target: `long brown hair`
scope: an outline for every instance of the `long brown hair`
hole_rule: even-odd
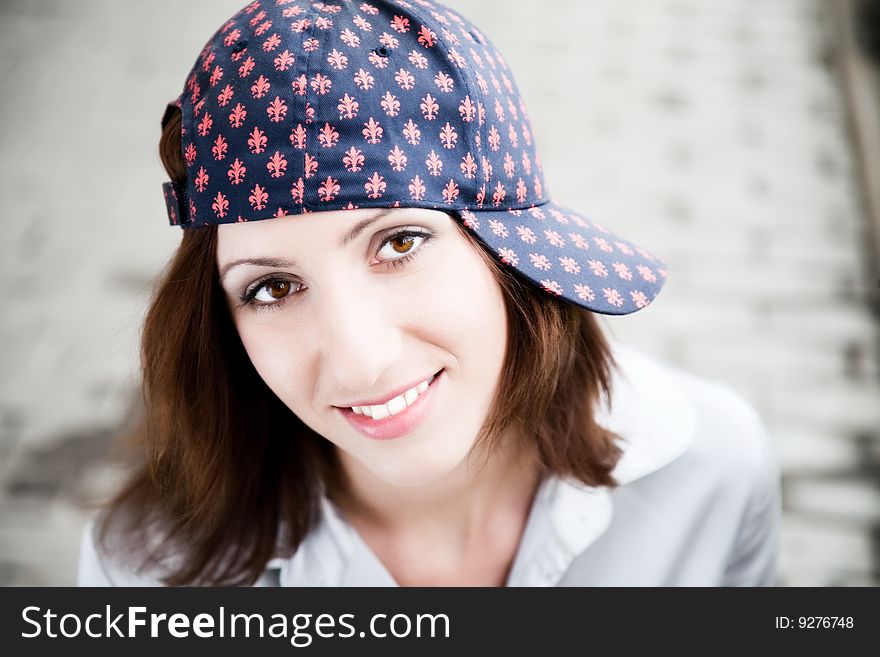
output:
[[[181,243],[157,283],[144,323],[141,346],[143,418],[131,435],[138,447],[140,463],[120,492],[108,503],[100,523],[99,544],[114,558],[129,554],[138,570],[158,567],[165,584],[253,584],[273,556],[290,556],[317,520],[320,497],[326,483],[338,473],[332,444],[302,423],[272,392],[254,369],[238,336],[221,290],[215,259],[217,226],[184,230]],[[617,486],[611,474],[621,454],[613,434],[594,421],[594,408],[603,396],[610,401],[613,361],[610,348],[593,313],[541,293],[499,262],[460,223],[456,223],[495,274],[505,297],[509,328],[508,351],[496,395],[478,443],[491,449],[512,422],[522,430],[516,433],[537,451],[539,474],[569,477],[591,486]],[[183,184],[187,175],[180,148],[180,111],[167,114],[159,149],[170,179]]]

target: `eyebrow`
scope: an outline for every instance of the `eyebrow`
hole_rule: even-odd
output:
[[[262,257],[257,257],[253,258],[243,258],[234,260],[227,263],[220,270],[220,278],[223,279],[229,271],[236,267],[244,265],[279,268],[291,268],[296,266],[294,262],[280,258]],[[341,247],[345,247],[354,240],[367,228],[387,215],[394,209],[392,208],[386,208],[378,213],[370,217],[363,219],[353,226],[342,238],[339,243]]]

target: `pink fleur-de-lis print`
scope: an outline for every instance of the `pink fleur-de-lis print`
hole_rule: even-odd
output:
[[[222,79],[224,73],[222,68],[218,64],[214,69],[209,79],[209,83],[212,88]]]
[[[283,9],[282,15],[286,18],[292,18],[297,16],[301,14],[303,10],[301,6],[295,6],[291,7]]]
[[[364,188],[369,198],[375,199],[381,197],[387,186],[383,177],[376,172],[375,171],[365,184]]]
[[[197,154],[197,150],[193,143],[189,143],[187,147],[184,152],[185,160],[188,166],[192,166],[196,158]]]
[[[569,221],[562,212],[554,208],[550,208],[549,212],[554,219],[559,223],[568,225]]]
[[[279,71],[287,71],[295,62],[295,56],[289,52],[290,51],[286,49],[274,58],[274,68]]]
[[[515,174],[515,164],[513,159],[511,155],[506,152],[505,154],[503,167],[506,174],[508,178],[512,178]]]
[[[485,65],[482,58],[480,56],[474,49],[470,49],[471,58],[477,65],[480,69],[485,69]],[[476,42],[470,34],[465,35],[468,36],[472,42]]]
[[[311,103],[307,101],[305,107],[306,124],[312,123],[314,116],[314,109],[311,105]]]
[[[379,69],[383,69],[388,65],[389,58],[381,55],[375,51],[372,51],[368,56],[368,60],[372,64]]]
[[[650,303],[646,296],[644,292],[640,291],[630,291],[630,295],[635,306],[640,309],[645,307]]]
[[[449,149],[454,149],[457,143],[458,136],[455,130],[448,121],[445,126],[440,131],[440,141],[444,148]]]
[[[561,235],[555,230],[548,230],[544,229],[544,235],[548,242],[552,245],[556,247],[563,247],[565,244],[565,242]]]
[[[478,206],[482,207],[485,200],[486,194],[486,189],[485,185],[482,185],[477,194],[475,199]]]
[[[533,267],[540,270],[545,271],[549,270],[551,268],[551,264],[548,258],[544,254],[529,253],[529,258]]]
[[[581,270],[580,266],[577,263],[573,258],[569,257],[560,257],[559,260],[560,264],[567,273],[572,274],[579,274]]]
[[[288,109],[286,103],[281,100],[279,96],[277,96],[267,108],[267,113],[271,121],[276,122],[281,122],[286,115]]]
[[[238,128],[242,125],[247,115],[247,111],[241,103],[237,103],[230,114],[229,119],[231,127]]]
[[[258,184],[256,184],[248,198],[250,203],[254,210],[261,210],[265,208],[268,198],[268,194],[263,187]]]
[[[341,40],[347,45],[353,48],[357,48],[360,44],[360,38],[358,35],[348,28],[345,28],[340,35]]]
[[[304,197],[304,182],[301,176],[292,186],[291,191],[291,195],[294,202],[298,204],[302,204]]]
[[[313,91],[319,95],[323,95],[329,92],[332,86],[332,80],[320,73],[319,73],[312,77],[310,84]]]
[[[445,28],[444,27],[441,31],[446,41],[450,42],[456,46],[461,46],[461,41],[457,35],[453,32]]]
[[[218,135],[213,145],[211,150],[215,160],[223,160],[228,150],[228,144],[223,135]]]
[[[408,57],[409,60],[412,65],[419,69],[423,69],[427,68],[428,64],[427,58],[422,54],[415,50],[412,50]]]
[[[369,122],[364,123],[364,129],[362,130],[362,134],[368,143],[372,144],[376,144],[381,141],[384,131],[380,124],[371,116],[368,121]]]
[[[526,145],[531,146],[532,144],[532,139],[531,134],[529,128],[527,124],[523,123],[521,129],[521,133],[526,144]]]
[[[577,225],[582,228],[589,229],[590,227],[589,223],[585,221],[576,215],[572,214],[571,213],[570,217],[573,222]]]
[[[593,238],[594,243],[604,252],[613,252],[613,247],[609,244],[607,240],[601,237],[595,236]]]
[[[490,78],[494,89],[496,93],[501,93],[501,86],[497,78],[494,74],[490,73]]]
[[[266,52],[270,52],[276,49],[281,43],[281,39],[277,33],[273,33],[264,41],[262,45],[262,49]]]
[[[305,152],[304,161],[304,175],[306,179],[308,179],[315,175],[318,169],[318,162],[316,158]]]
[[[315,25],[318,29],[325,30],[332,28],[333,24],[333,20],[326,17],[318,17],[315,21]]]
[[[528,244],[535,244],[537,240],[537,236],[535,234],[530,228],[521,225],[517,225],[516,230],[517,234],[522,241]]]
[[[207,186],[209,180],[209,176],[207,172],[204,167],[200,167],[197,175],[195,179],[195,186],[199,192],[203,192]]]
[[[508,139],[510,143],[512,148],[518,148],[518,137],[515,129],[511,123],[508,127]]]
[[[422,100],[420,107],[424,118],[429,121],[435,119],[440,106],[429,92]]]
[[[614,245],[617,246],[618,250],[622,253],[626,255],[631,256],[635,253],[632,248],[629,247],[626,243],[619,241],[614,241]]]
[[[614,306],[619,307],[623,306],[624,302],[623,298],[617,290],[613,288],[603,288],[602,291],[607,303]]]
[[[308,54],[318,49],[320,43],[318,39],[311,37],[303,42],[302,47]]]
[[[372,26],[370,22],[360,15],[356,15],[352,20],[353,24],[361,30],[365,32],[369,32],[372,31]]]
[[[522,202],[526,200],[527,194],[527,188],[525,183],[522,178],[519,178],[517,182],[516,189],[516,197],[518,202]]]
[[[334,69],[339,70],[345,69],[347,67],[348,57],[338,50],[334,48],[328,56],[327,61]]]
[[[318,189],[318,194],[321,201],[326,202],[332,201],[340,191],[340,186],[336,180],[329,176],[322,182]]]
[[[401,67],[395,75],[395,80],[402,90],[411,90],[415,84],[415,79],[413,75]]]
[[[505,114],[503,106],[500,101],[497,97],[495,100],[494,107],[498,121],[502,124],[505,120]]]
[[[205,136],[209,133],[211,128],[213,124],[213,120],[210,113],[206,112],[199,123],[197,127],[197,131],[200,136]]]
[[[489,160],[489,158],[484,156],[485,157],[480,158],[481,163],[483,166],[483,178],[487,183],[492,177],[492,164]]]
[[[362,3],[359,7],[360,10],[370,15],[377,15],[379,10],[374,6],[367,3]]]
[[[223,42],[226,47],[230,46],[234,44],[239,38],[241,34],[240,30],[234,29],[226,35]]]
[[[361,68],[357,72],[354,77],[355,84],[362,90],[368,90],[372,88],[374,81],[373,75]]]
[[[521,160],[525,174],[527,175],[531,175],[532,169],[531,159],[530,158],[527,151],[524,150],[522,153],[522,160]]]
[[[223,89],[218,95],[218,103],[221,107],[225,107],[234,95],[234,91],[231,85],[227,84]]]
[[[395,15],[390,24],[391,28],[398,32],[402,34],[408,32],[410,27],[410,23],[409,19],[403,16]]]
[[[213,63],[216,57],[216,55],[213,51],[209,51],[206,55],[202,64],[202,71],[207,72]]]
[[[649,267],[642,265],[637,265],[636,268],[638,272],[643,279],[648,282],[654,283],[657,279],[655,274]]]
[[[557,281],[553,280],[546,280],[542,279],[540,282],[543,289],[548,292],[557,296],[561,296],[563,292],[563,288]]]
[[[469,179],[475,179],[478,166],[476,161],[469,151],[462,159],[460,166],[462,173]]]
[[[270,159],[266,166],[272,177],[282,177],[286,171],[287,165],[287,161],[280,153],[280,151],[276,151],[274,155]]]
[[[442,192],[443,197],[445,202],[450,204],[454,202],[459,195],[459,187],[452,178],[447,183]]]
[[[633,275],[629,268],[623,263],[617,262],[612,263],[612,267],[618,276],[622,279],[627,281],[631,281],[633,279]]]
[[[472,212],[468,210],[462,210],[461,212],[462,222],[465,226],[474,230],[478,230],[480,227],[479,221],[476,215]]]
[[[483,76],[479,72],[475,72],[475,77],[477,81],[478,86],[483,94],[488,94],[489,91],[488,86]]]
[[[540,177],[536,175],[534,178],[534,189],[536,197],[543,197],[543,184]]]
[[[259,154],[263,152],[267,143],[267,138],[264,132],[259,129],[259,127],[255,127],[252,132],[251,132],[247,142],[250,151],[255,154]]]
[[[296,148],[302,150],[305,146],[306,138],[307,134],[305,129],[300,122],[292,131],[290,137],[291,144]]]
[[[308,83],[307,77],[304,73],[291,82],[292,89],[296,95],[303,96],[307,93]]]
[[[252,96],[256,99],[262,98],[269,90],[271,86],[267,78],[261,74],[251,87]]]
[[[318,134],[318,143],[325,148],[333,148],[339,140],[339,134],[333,126],[325,122],[324,126]]]
[[[292,22],[290,27],[293,31],[297,33],[301,33],[305,31],[310,27],[312,23],[310,19],[302,18],[304,19],[298,19]]]
[[[340,114],[340,119],[345,118],[350,119],[356,117],[359,107],[359,103],[352,97],[346,93],[340,100],[337,108]]]
[[[240,160],[236,158],[227,172],[231,184],[236,185],[240,184],[244,179],[247,169]]]
[[[455,48],[451,48],[449,52],[449,58],[457,68],[466,68],[467,64],[466,60]]]
[[[268,20],[259,25],[254,32],[256,36],[261,36],[267,32],[272,26],[272,21]]]
[[[591,270],[594,275],[605,279],[608,275],[608,271],[604,264],[600,261],[593,259],[586,261]]]
[[[409,188],[409,192],[412,200],[421,201],[424,197],[426,190],[426,188],[419,176],[417,175],[410,181]]]
[[[251,73],[255,66],[255,60],[249,55],[239,67],[239,77],[247,77]]]
[[[396,49],[399,45],[399,40],[393,35],[387,32],[383,32],[379,39],[380,44],[390,49]]]
[[[509,236],[509,232],[505,225],[499,220],[491,219],[489,223],[490,228],[495,236],[503,238],[507,238]]]
[[[354,147],[351,147],[345,154],[343,158],[343,163],[348,171],[353,172],[360,171],[365,161],[365,159],[361,151]]]
[[[496,127],[493,124],[490,128],[487,140],[492,151],[498,151],[501,143],[501,138]]]
[[[509,248],[502,247],[498,249],[498,254],[501,261],[506,264],[514,267],[518,265],[519,259],[515,251]]]
[[[437,39],[437,35],[426,26],[422,25],[418,33],[418,42],[427,49],[433,46]]]
[[[453,91],[454,81],[450,76],[443,72],[439,72],[434,79],[435,83],[441,92],[445,93],[449,93]]]
[[[636,248],[637,252],[645,259],[650,261],[654,261],[654,256],[643,249],[639,247]]]
[[[194,103],[199,99],[201,91],[200,85],[196,82],[192,86],[191,102]]]
[[[589,250],[589,243],[587,239],[582,235],[571,231],[568,235],[577,248],[584,250]]]
[[[385,112],[388,116],[393,117],[399,114],[400,102],[389,92],[387,90],[380,103]]]
[[[229,205],[229,201],[219,190],[213,201],[211,206],[218,218],[223,218],[226,216]]]
[[[420,137],[421,133],[416,124],[411,119],[404,125],[403,132],[404,136],[410,145],[418,145],[420,141]]]
[[[476,108],[469,96],[467,94],[458,108],[463,121],[466,122],[472,122],[475,116]]]
[[[499,205],[503,202],[506,197],[506,190],[502,183],[498,182],[493,193],[492,199],[495,206]]]
[[[442,173],[443,163],[435,151],[432,149],[428,157],[425,162],[428,168],[430,175],[434,176],[438,176]]]
[[[393,170],[397,172],[403,171],[405,169],[408,157],[396,145],[389,153],[388,160],[391,165]]]

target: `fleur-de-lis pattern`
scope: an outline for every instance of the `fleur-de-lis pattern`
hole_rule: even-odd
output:
[[[423,207],[444,210],[461,220],[502,261],[547,293],[604,314],[627,314],[649,305],[666,280],[666,265],[649,253],[549,198],[526,109],[505,60],[478,28],[456,12],[432,0],[335,0],[329,3],[300,0],[255,0],[226,22],[203,49],[176,103],[182,110],[182,153],[188,169],[187,186],[164,184],[170,224],[188,227],[260,220],[304,212],[373,207]]]

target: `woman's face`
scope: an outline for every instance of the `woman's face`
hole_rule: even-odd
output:
[[[408,486],[438,478],[461,465],[485,421],[499,381],[506,350],[507,322],[502,291],[492,272],[447,213],[425,209],[360,209],[347,211],[319,212],[218,227],[217,260],[222,284],[241,340],[256,370],[271,389],[305,424],[346,452],[353,461],[388,483]]]

